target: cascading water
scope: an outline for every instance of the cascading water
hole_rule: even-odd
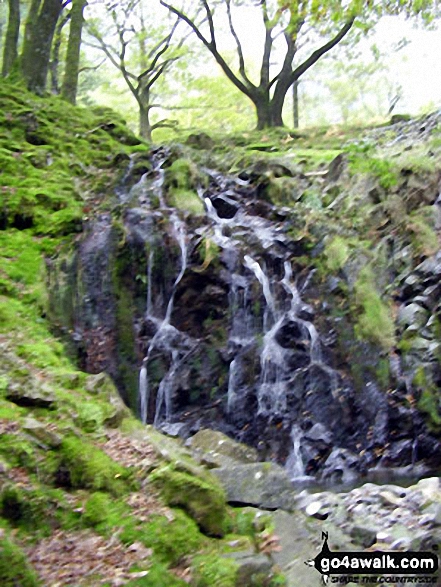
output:
[[[372,351],[375,342],[357,340],[353,316],[339,300],[347,295],[337,284],[346,282],[346,274],[325,277],[307,266],[309,245],[313,245],[311,265],[317,265],[325,251],[321,248],[325,237],[319,225],[303,231],[302,222],[303,201],[295,208],[278,208],[269,201],[268,178],[253,165],[240,181],[202,168],[193,175],[179,148],[171,154],[159,149],[152,154],[137,153],[117,190],[120,205],[88,223],[72,265],[54,268],[59,275],[73,280],[76,288],[59,286],[57,304],[64,307],[65,289],[75,290],[73,325],[81,363],[92,372],[105,371],[111,375],[129,406],[138,402],[142,421],[185,436],[203,427],[217,429],[257,448],[261,457],[286,464],[292,478],[314,473],[325,479],[347,467],[357,471],[420,462],[422,454],[439,455],[439,440],[427,434],[419,406],[412,412],[405,402],[416,372],[401,356],[401,368],[384,375],[385,354],[380,368]],[[437,309],[438,282],[430,272],[429,302]],[[378,379],[381,372],[396,392],[388,394]],[[399,293],[408,306],[407,278]],[[204,188],[194,189],[196,177],[203,177]],[[299,177],[299,189],[308,183]],[[171,201],[180,203],[180,209],[170,206]],[[414,298],[419,290],[411,288]]]
[[[155,195],[159,197],[160,205],[163,212],[168,214],[172,235],[180,249],[179,271],[175,279],[167,305],[164,317],[159,320],[153,313],[152,286],[153,262],[153,251],[149,251],[147,267],[147,282],[146,317],[157,326],[156,332],[149,342],[139,375],[139,385],[138,390],[141,420],[146,424],[149,414],[150,390],[148,372],[148,365],[153,351],[157,349],[169,355],[171,360],[168,372],[162,380],[157,392],[154,422],[155,426],[159,425],[163,412],[163,408],[165,404],[165,420],[169,422],[171,414],[171,396],[179,365],[182,361],[182,352],[174,347],[180,334],[170,323],[174,305],[174,300],[177,288],[185,273],[187,266],[188,251],[187,234],[185,222],[179,216],[177,211],[166,206],[163,194],[163,172],[160,164],[156,166],[157,178],[154,184]],[[143,175],[139,183],[144,181]],[[188,354],[187,350],[184,355]]]
[[[168,219],[169,233],[178,246],[179,254],[176,271],[167,299],[161,304],[156,303],[157,289],[153,291],[154,274],[158,271],[151,250],[147,260],[147,290],[145,320],[154,325],[154,332],[147,343],[139,375],[139,402],[142,422],[152,421],[157,428],[173,421],[174,400],[182,394],[182,379],[190,358],[196,353],[201,363],[201,341],[179,326],[179,316],[174,313],[176,295],[185,276],[195,271],[189,258],[190,242],[197,235],[193,242],[209,241],[218,247],[220,258],[228,274],[228,314],[227,341],[224,353],[230,356],[228,371],[224,381],[226,396],[224,412],[231,426],[242,427],[254,417],[262,418],[266,423],[285,421],[287,441],[293,445],[285,448],[287,467],[295,478],[304,475],[300,446],[303,441],[302,428],[295,420],[300,414],[302,399],[315,384],[313,366],[318,367],[317,373],[325,373],[329,379],[332,394],[338,386],[338,374],[323,360],[319,335],[312,321],[314,312],[301,298],[288,251],[284,247],[284,236],[279,226],[264,218],[249,213],[241,203],[240,190],[244,188],[244,182],[233,182],[225,189],[219,184],[223,179],[208,172],[214,184],[215,194],[200,189],[196,190],[206,209],[206,219],[201,219],[197,233],[191,234],[180,212],[166,205],[162,189],[162,170],[159,164],[156,169],[155,189],[162,217]],[[149,372],[152,363],[159,355],[165,367],[163,375],[153,386]],[[160,306],[163,310],[162,318],[158,317]],[[149,198],[143,197],[147,205]]]

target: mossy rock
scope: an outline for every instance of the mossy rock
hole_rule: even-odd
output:
[[[227,510],[225,494],[216,479],[206,474],[205,478],[197,477],[186,472],[178,471],[171,465],[166,465],[156,470],[149,478],[153,485],[158,489],[168,505],[181,507],[197,522],[203,532],[212,536],[221,536],[225,533],[227,522]]]
[[[121,495],[129,491],[133,485],[131,481],[131,472],[114,461],[102,451],[86,441],[73,436],[68,436],[63,440],[60,450],[60,462],[57,476],[61,485],[70,486],[76,488],[87,488],[106,491],[114,495]]]

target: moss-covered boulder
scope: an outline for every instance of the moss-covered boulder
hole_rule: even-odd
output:
[[[181,507],[197,522],[204,533],[213,536],[221,536],[225,533],[227,522],[227,514],[225,493],[215,478],[207,473],[199,477],[191,475],[187,472],[178,470],[170,464],[156,470],[150,477],[152,484],[158,489],[168,505]]]
[[[65,486],[77,488],[86,488],[107,491],[115,495],[120,495],[127,491],[130,486],[129,480],[131,476],[130,471],[114,461],[102,451],[89,442],[74,436],[65,436],[60,449],[61,457],[57,477],[60,484]]]

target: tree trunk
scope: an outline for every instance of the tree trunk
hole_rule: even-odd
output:
[[[142,138],[150,142],[151,142],[152,138],[152,131],[149,114],[151,110],[147,107],[143,106],[139,103],[139,133]]]
[[[21,57],[22,61],[24,55],[30,53],[30,44],[32,35],[32,31],[35,23],[38,17],[39,10],[41,5],[41,0],[32,0],[26,20],[24,32],[24,36]]]
[[[253,101],[257,116],[257,129],[260,130],[267,128],[283,127],[284,125],[282,117],[282,110],[283,104],[274,103],[274,101],[260,100]]]
[[[58,19],[62,9],[62,4],[61,0],[44,0],[43,5],[34,24],[30,32],[30,37],[26,52],[24,51],[22,57],[22,71],[28,89],[38,94],[42,94],[45,90],[50,58],[52,41]]]
[[[10,73],[18,55],[17,48],[20,24],[20,5],[19,0],[9,0],[9,10],[8,25],[5,40],[3,55],[2,75],[5,77]]]
[[[61,92],[62,97],[71,103],[75,105],[78,85],[79,67],[82,31],[84,20],[83,12],[88,0],[73,0],[71,12],[71,17],[69,37],[66,56],[65,70]]]
[[[59,76],[60,50],[63,38],[63,29],[70,18],[70,13],[62,19],[58,21],[55,31],[52,45],[51,58],[49,67],[50,77],[50,84],[52,93],[56,94],[60,94],[59,80]]]
[[[297,79],[293,84],[292,89],[293,87],[293,125],[295,129],[299,128],[299,99],[298,90],[299,82]]]

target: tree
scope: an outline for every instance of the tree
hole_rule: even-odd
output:
[[[112,31],[106,25],[106,33],[101,32],[98,25],[90,23],[88,27],[88,31],[98,44],[88,42],[88,44],[103,51],[114,67],[120,71],[126,84],[137,102],[139,110],[139,132],[142,137],[148,140],[152,140],[152,132],[157,128],[174,124],[167,119],[152,123],[151,118],[151,110],[159,105],[153,103],[153,89],[160,79],[183,54],[184,37],[172,45],[178,24],[177,19],[168,30],[164,27],[159,27],[155,29],[151,26],[147,29],[139,0],[131,0],[111,7],[110,12],[112,23]]]
[[[8,4],[9,8],[9,12],[8,23],[4,47],[3,54],[2,74],[4,78],[10,73],[18,55],[18,43],[20,24],[20,4],[19,0],[9,0]]]
[[[55,94],[60,94],[59,80],[60,58],[60,53],[64,38],[63,31],[65,26],[70,20],[71,13],[69,12],[61,16],[63,17],[58,20],[56,27],[52,44],[51,53],[51,57],[49,65],[50,79],[51,92]]]
[[[396,13],[420,14],[428,20],[437,12],[436,3],[425,0],[395,2],[388,0],[382,2],[355,0],[344,2],[336,0],[260,0],[256,3],[252,0],[201,0],[197,3],[203,7],[206,17],[206,28],[196,24],[195,19],[165,0],[161,0],[161,4],[187,24],[211,54],[229,80],[250,99],[255,108],[258,128],[283,126],[282,109],[288,89],[317,62],[347,37],[348,33],[370,28],[378,17],[385,12]],[[233,18],[233,6],[245,6],[251,9],[258,9],[263,28],[262,57],[258,82],[253,83],[247,72],[243,48]],[[225,9],[229,30],[237,51],[237,67],[235,71],[219,50],[215,17],[219,9]],[[275,40],[282,36],[285,45],[283,58],[276,72],[272,66],[275,59]],[[299,57],[304,51],[304,40],[308,36],[313,38],[315,47],[309,50],[306,56]]]
[[[79,70],[80,52],[84,19],[83,12],[88,0],[73,0],[70,16],[70,30],[66,56],[65,69],[61,93],[62,97],[75,105],[77,93]]]
[[[37,1],[33,1],[31,5],[30,13],[35,20],[31,21],[28,16],[25,34],[25,40],[23,50],[21,57],[21,67],[23,76],[28,89],[41,95],[45,90],[51,52],[52,41],[59,16],[64,6],[61,0],[44,0],[40,9],[41,2]]]

